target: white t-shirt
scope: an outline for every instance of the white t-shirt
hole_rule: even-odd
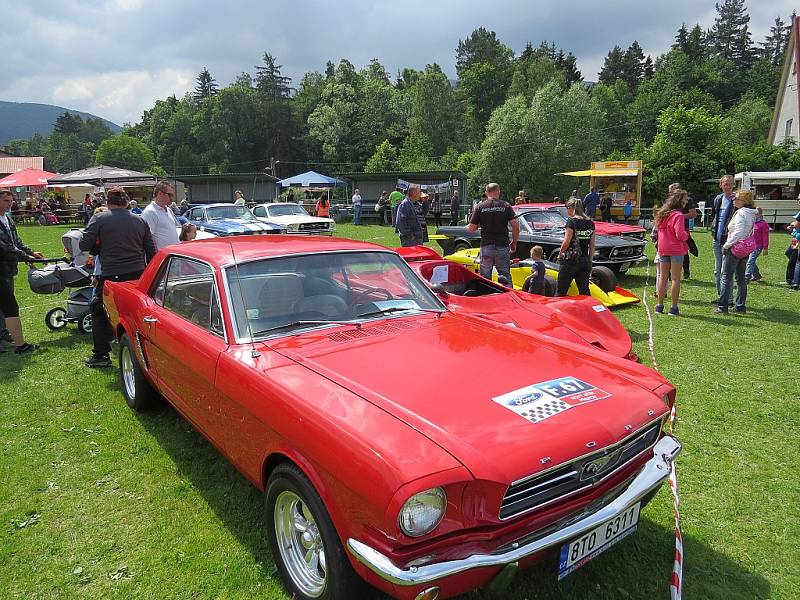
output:
[[[244,197],[243,196],[236,199],[235,198],[234,205],[246,205],[246,201]]]
[[[173,212],[170,208],[161,208],[154,200],[142,211],[141,218],[147,223],[157,250],[169,245],[179,244],[179,238],[178,229],[180,226]]]
[[[352,203],[355,205],[360,205],[362,202],[362,198],[360,194],[356,194],[352,196]]]
[[[5,214],[0,214],[0,223],[2,223],[9,232],[10,230],[10,225],[8,220],[8,216]]]

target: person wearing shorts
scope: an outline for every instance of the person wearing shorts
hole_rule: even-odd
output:
[[[14,347],[14,353],[18,355],[26,355],[38,349],[39,345],[26,342],[19,314],[19,306],[15,297],[14,288],[14,278],[18,272],[18,262],[27,261],[44,258],[41,253],[33,251],[23,243],[18,234],[14,223],[9,213],[14,197],[12,192],[8,190],[0,190],[0,310],[5,320],[5,325],[12,339]]]
[[[672,278],[670,316],[676,316],[680,315],[678,306],[684,257],[688,251],[687,241],[689,236],[682,210],[688,201],[688,195],[683,189],[671,194],[660,208],[654,212],[654,219],[657,231],[659,257],[658,262],[657,298],[656,313],[664,313],[664,302],[668,280]]]

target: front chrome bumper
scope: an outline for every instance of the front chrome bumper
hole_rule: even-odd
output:
[[[501,566],[518,561],[552,547],[568,541],[596,527],[619,514],[662,484],[669,475],[672,462],[682,448],[680,443],[670,436],[665,436],[654,446],[654,455],[617,498],[596,512],[544,537],[508,550],[493,554],[477,554],[461,559],[411,567],[404,569],[397,566],[386,556],[360,541],[350,538],[346,545],[354,558],[385,580],[398,586],[409,586],[426,584],[476,568]]]

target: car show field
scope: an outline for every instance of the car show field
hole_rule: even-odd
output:
[[[27,360],[0,354],[3,401],[0,411],[0,482],[0,587],[8,598],[179,598],[287,598],[263,532],[263,495],[171,407],[137,414],[125,405],[116,370],[85,370],[80,358],[89,352],[90,340],[70,327],[51,333],[44,324],[44,313],[59,298],[36,296],[28,290],[23,265],[16,284],[27,335],[43,348]],[[777,284],[783,277],[786,234],[773,234],[774,251],[760,260],[764,281],[750,286],[747,316],[713,317],[708,304],[714,295],[713,258],[707,233],[695,232],[701,256],[692,261],[694,279],[684,282],[681,320],[654,315],[655,352],[660,371],[677,389],[677,436],[684,448],[677,461],[683,512],[685,594],[695,598],[795,598],[800,594],[799,553],[796,542],[800,532],[796,511],[800,494],[790,475],[799,472],[796,332],[800,295]],[[674,551],[672,502],[666,485],[643,511],[629,514],[638,521],[638,531],[559,582],[558,560],[548,560],[517,574],[502,598],[668,598]],[[652,367],[646,307],[641,303],[618,308],[613,314],[626,328],[643,363]],[[59,254],[63,227],[22,226],[19,233],[27,244],[51,257]],[[336,236],[396,247],[398,239],[390,227],[337,225]],[[642,266],[619,277],[621,284],[652,307],[653,267]],[[385,386],[401,386],[407,370],[413,372],[418,354],[398,356],[386,351]],[[442,373],[442,380],[477,377],[473,364]],[[429,395],[433,403],[442,391],[431,385]],[[563,574],[584,557],[576,553]],[[626,520],[619,536],[631,527]]]

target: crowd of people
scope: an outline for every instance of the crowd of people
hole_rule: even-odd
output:
[[[178,219],[188,208],[186,200],[176,205],[174,187],[167,182],[158,182],[154,188],[152,200],[142,211],[121,187],[110,188],[105,196],[87,194],[83,204],[88,221],[79,248],[95,255],[94,280],[96,287],[91,309],[93,321],[93,352],[84,362],[91,367],[110,366],[110,329],[102,302],[103,282],[137,279],[158,248],[194,239],[197,230],[190,224],[181,225]],[[734,190],[734,176],[726,175],[720,179],[720,194],[713,200],[709,227],[715,260],[714,273],[716,293],[712,302],[715,314],[747,313],[748,283],[762,281],[757,259],[769,253],[769,227],[749,190]],[[679,183],[670,184],[666,200],[654,210],[652,238],[656,246],[656,313],[665,313],[668,286],[670,305],[667,315],[680,316],[681,280],[690,278],[690,254],[697,256],[699,251],[690,233],[697,212],[693,201]],[[519,225],[512,205],[500,198],[500,185],[489,182],[482,197],[474,206],[466,229],[480,232],[480,275],[489,278],[496,269],[499,282],[511,287],[510,265],[519,237]],[[12,350],[22,356],[39,348],[25,339],[14,291],[14,278],[18,272],[18,263],[35,261],[44,257],[24,244],[9,213],[16,200],[10,190],[0,190],[0,311],[6,327],[0,327],[0,351]],[[597,190],[591,190],[583,201],[574,192],[565,203],[568,217],[559,253],[558,296],[565,296],[574,281],[580,294],[588,295],[596,235],[593,214],[604,209]],[[383,224],[393,224],[403,248],[428,242],[427,213],[431,213],[438,228],[441,224],[443,203],[438,193],[426,195],[418,185],[410,185],[404,189],[398,188],[391,193],[383,192],[376,206]],[[787,251],[786,285],[800,291],[800,211],[789,226],[791,241]],[[531,251],[532,271],[524,285],[524,290],[543,294],[545,272],[542,247],[534,246]],[[325,193],[316,200],[317,216],[330,216],[330,201]],[[457,222],[461,202],[457,191],[451,196],[451,226]],[[357,188],[353,195],[356,225],[360,225],[362,198]],[[244,195],[237,190],[235,203],[245,203]],[[527,202],[527,194],[521,190],[515,199]]]

